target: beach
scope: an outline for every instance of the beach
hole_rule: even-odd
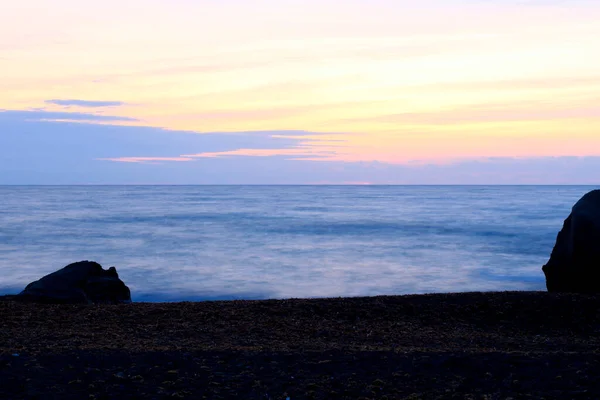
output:
[[[115,399],[119,398],[258,399],[442,399],[600,398],[600,296],[533,292],[474,292],[468,293],[346,298],[162,303],[137,303],[118,305],[47,305],[0,301],[0,399]]]

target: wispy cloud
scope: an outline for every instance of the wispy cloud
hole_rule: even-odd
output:
[[[44,103],[57,105],[62,106],[68,106],[87,107],[91,108],[104,107],[115,107],[124,105],[126,103],[119,101],[92,101],[88,100],[66,99],[53,99],[47,100]]]
[[[210,152],[187,155],[183,155],[180,157],[189,158],[206,158],[229,157],[235,156],[250,157],[263,157],[286,156],[293,156],[297,159],[303,157],[303,156],[315,158],[325,158],[329,155],[335,154],[335,152],[330,150],[324,150],[314,149],[307,147],[298,147],[296,148],[264,149],[238,149],[229,151],[215,152]]]
[[[156,128],[113,124],[49,122],[37,113],[0,113],[0,184],[128,184],[132,183],[213,184],[304,184],[314,182],[345,183],[369,182],[375,184],[484,184],[545,183],[593,184],[599,182],[600,157],[479,157],[475,160],[463,159],[441,164],[428,162],[396,164],[383,162],[350,162],[330,153],[347,151],[337,143],[328,143],[324,146],[307,146],[320,133],[275,131],[212,133],[199,134]]]
[[[357,121],[365,120],[396,124],[443,124],[456,124],[474,122],[517,121],[531,121],[548,120],[571,119],[600,118],[600,107],[576,105],[568,105],[524,104],[507,104],[484,105],[484,104],[467,106],[448,110],[441,110],[417,113],[403,113],[383,115],[362,119],[353,119]]]
[[[67,122],[71,121],[80,122],[112,122],[116,123],[123,122],[134,122],[139,120],[130,117],[103,115],[74,112],[60,112],[40,110],[6,110],[0,109],[0,120],[14,120],[21,121],[25,120],[34,121],[63,121]]]
[[[118,157],[114,158],[100,158],[97,160],[105,161],[109,161],[125,163],[150,163],[173,162],[185,162],[192,161],[194,158],[186,157]]]
[[[126,163],[143,163],[166,162],[186,162],[198,159],[223,158],[230,157],[284,157],[284,159],[303,160],[326,160],[337,153],[332,149],[324,149],[314,148],[307,146],[297,146],[293,145],[294,141],[298,141],[302,143],[301,137],[295,137],[292,142],[281,143],[282,148],[241,148],[232,150],[209,152],[204,152],[193,154],[183,154],[178,156],[168,157],[124,156],[126,157],[104,158],[99,158],[98,160]],[[275,141],[282,137],[278,135],[272,135],[271,138]],[[287,145],[291,145],[291,147],[284,147]]]

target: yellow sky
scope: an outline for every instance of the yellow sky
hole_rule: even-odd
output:
[[[307,136],[299,150],[282,149],[279,154],[325,154],[336,160],[400,163],[486,157],[523,156],[600,155],[600,3],[574,1],[567,6],[545,2],[498,1],[493,5],[464,1],[426,0],[416,8],[413,1],[249,1],[133,0],[96,2],[24,0],[0,6],[0,109],[21,110],[40,108],[65,111],[64,107],[47,103],[50,98],[125,102],[121,107],[70,107],[67,111],[92,113],[137,118],[131,124],[200,132],[219,132],[263,130],[300,130],[332,134]],[[254,152],[247,155],[264,156],[278,151]]]

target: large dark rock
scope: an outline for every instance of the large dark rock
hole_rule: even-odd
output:
[[[559,233],[548,263],[542,267],[546,277],[546,285],[549,292],[576,292],[583,293],[600,292],[600,190],[595,190],[586,194],[573,206],[571,214],[564,222],[563,228]]]
[[[116,304],[131,302],[130,290],[119,277],[114,266],[105,271],[99,263],[88,261],[81,261],[67,266],[27,285],[25,289],[17,296],[12,296],[14,300],[50,303],[89,304],[104,303]]]

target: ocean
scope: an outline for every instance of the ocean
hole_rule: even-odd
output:
[[[26,284],[75,261],[94,260],[106,267],[115,266],[124,282],[131,288],[133,301],[181,301],[358,296],[446,292],[524,290],[545,290],[545,279],[541,267],[548,259],[558,233],[573,204],[585,193],[595,188],[589,186],[362,186],[0,186],[0,294],[18,293]]]

